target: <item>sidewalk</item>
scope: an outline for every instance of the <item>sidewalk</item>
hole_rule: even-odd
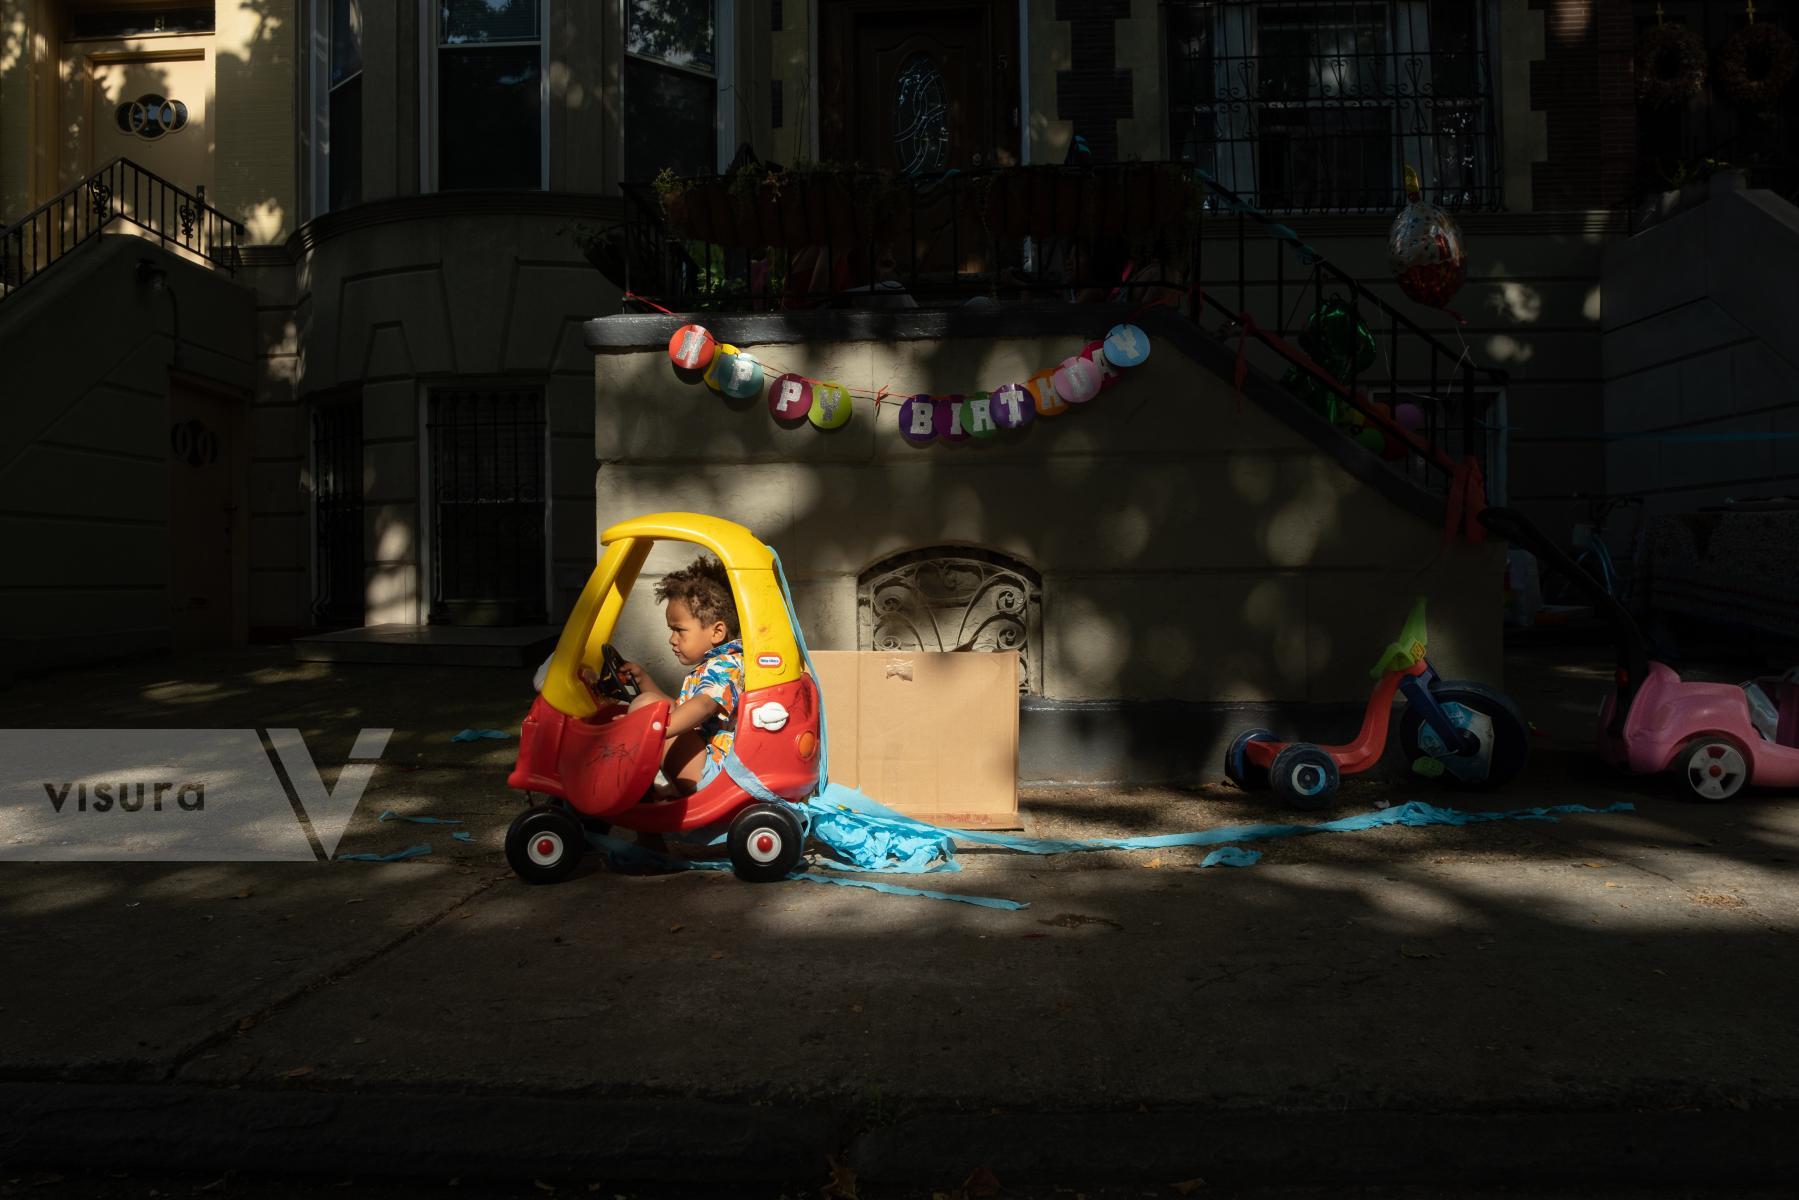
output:
[[[1791,1129],[1799,1093],[1799,803],[1771,793],[1709,809],[1597,772],[1581,751],[1607,668],[1564,648],[1518,659],[1507,682],[1544,733],[1524,781],[1486,798],[1356,783],[1319,821],[1407,798],[1489,810],[1631,799],[1638,813],[1264,841],[1257,867],[1199,870],[1202,849],[1040,858],[966,850],[963,871],[927,885],[1030,902],[1015,914],[804,883],[746,886],[725,874],[618,877],[588,866],[561,887],[526,888],[504,868],[500,838],[520,803],[503,785],[516,742],[449,743],[457,728],[514,728],[529,700],[529,680],[509,671],[292,664],[277,650],[73,672],[0,692],[0,726],[302,727],[322,764],[340,761],[360,726],[397,729],[338,853],[433,845],[431,856],[395,864],[10,864],[0,868],[0,1161],[405,1175],[824,1182],[828,1155],[872,1185],[952,1188],[981,1166],[1004,1182],[1265,1184],[1370,1180],[1773,1182],[1799,1166]],[[1027,793],[1028,831],[1043,836],[1120,836],[1270,819],[1274,810],[1215,781],[1201,790]],[[463,819],[452,827],[376,821],[387,811]]]

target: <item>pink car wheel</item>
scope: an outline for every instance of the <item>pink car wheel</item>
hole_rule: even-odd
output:
[[[1693,798],[1707,802],[1719,802],[1731,799],[1740,793],[1749,783],[1750,769],[1747,755],[1735,740],[1719,735],[1697,737],[1684,745],[1675,758],[1674,767],[1679,772],[1688,792]]]

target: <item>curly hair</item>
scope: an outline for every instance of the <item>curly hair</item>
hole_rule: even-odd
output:
[[[660,603],[679,599],[703,626],[723,621],[731,639],[739,636],[738,616],[727,573],[722,563],[714,558],[702,555],[684,569],[671,573],[658,582],[655,589],[655,597]]]

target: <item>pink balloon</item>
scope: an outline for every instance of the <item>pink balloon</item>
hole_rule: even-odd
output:
[[[1101,387],[1101,377],[1099,369],[1088,359],[1079,355],[1066,358],[1052,375],[1052,383],[1059,396],[1072,403],[1085,403],[1097,395]]]

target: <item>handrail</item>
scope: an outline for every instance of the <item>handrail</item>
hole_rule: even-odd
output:
[[[191,193],[124,157],[112,160],[16,221],[0,227],[0,301],[6,299],[79,247],[91,241],[115,221],[133,225],[155,236],[160,245],[178,247],[234,275],[238,260],[238,247],[245,227],[206,202],[204,184]]]

